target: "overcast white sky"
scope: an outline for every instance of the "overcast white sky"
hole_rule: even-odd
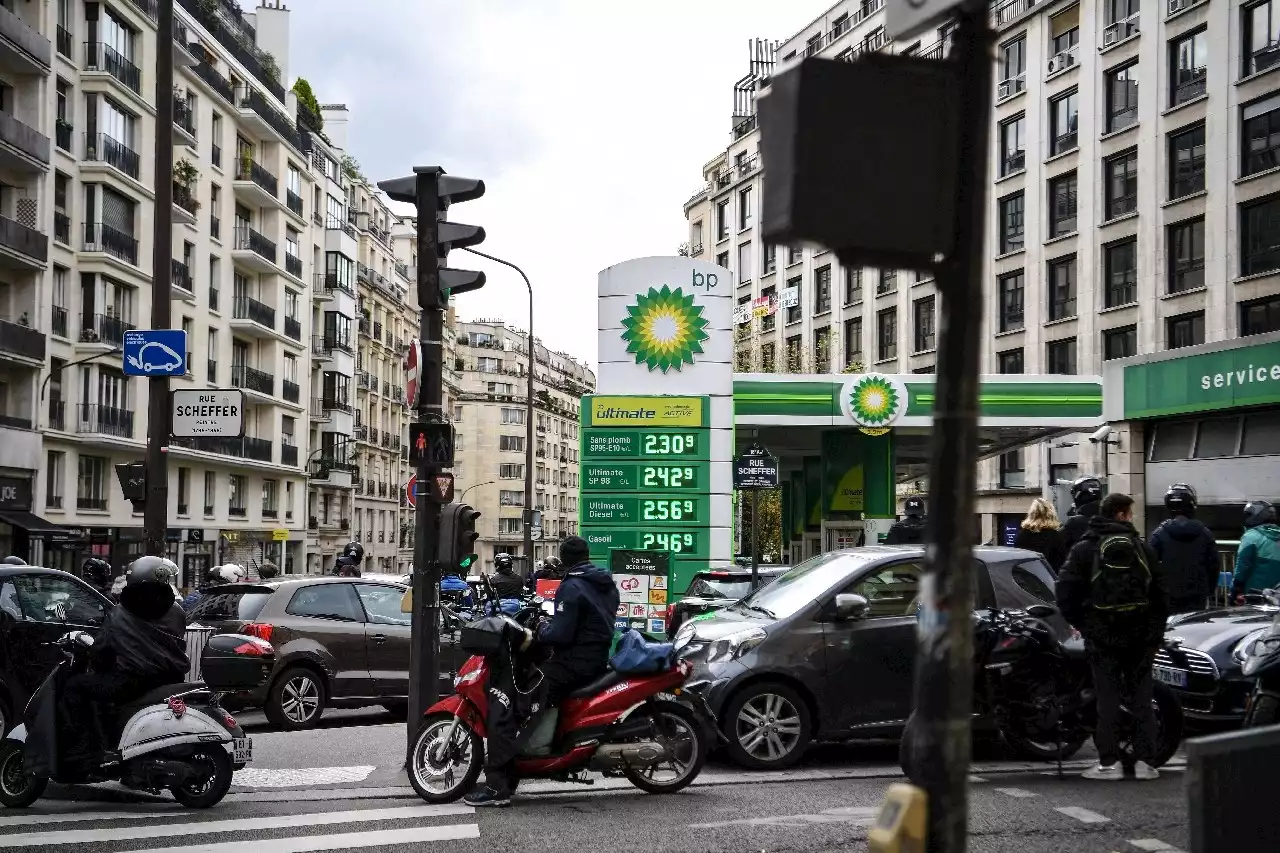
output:
[[[632,257],[673,254],[688,233],[681,206],[701,182],[701,166],[728,144],[733,82],[747,72],[749,38],[787,39],[828,7],[831,0],[650,0],[623,4],[614,0],[364,0],[308,0],[292,3],[290,77],[306,76],[321,103],[345,102],[353,112],[349,149],[372,181],[410,173],[413,165],[440,165],[453,174],[484,179],[488,189],[484,199],[455,207],[452,219],[485,226],[488,237],[479,249],[521,265],[535,289],[535,332],[544,342],[594,364],[596,357],[596,285],[600,269]],[[527,293],[517,274],[456,251],[450,265],[486,269],[487,287],[456,300],[462,319],[499,317],[523,328],[527,325]]]

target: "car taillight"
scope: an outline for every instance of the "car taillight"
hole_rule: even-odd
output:
[[[172,712],[175,718],[180,718],[186,713],[187,707],[183,699],[176,697],[171,697],[167,699],[168,709]]]
[[[248,623],[241,629],[241,633],[249,636],[254,637],[269,643],[272,637],[273,629],[273,625],[262,623]]]
[[[237,726],[237,722],[233,716],[225,711],[223,711],[223,724],[229,729],[234,730]]]

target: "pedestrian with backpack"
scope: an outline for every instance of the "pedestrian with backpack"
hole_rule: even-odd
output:
[[[1125,778],[1119,748],[1119,717],[1122,703],[1132,711],[1137,726],[1133,742],[1135,779],[1146,780],[1158,778],[1158,772],[1150,765],[1156,749],[1156,721],[1152,701],[1153,687],[1152,666],[1155,653],[1162,645],[1169,605],[1156,553],[1142,540],[1132,522],[1134,499],[1116,492],[1105,496],[1083,537],[1072,548],[1058,578],[1056,592],[1060,613],[1084,638],[1094,678],[1097,707],[1097,726],[1093,737],[1099,757],[1098,765],[1083,772],[1084,779],[1117,780]]]

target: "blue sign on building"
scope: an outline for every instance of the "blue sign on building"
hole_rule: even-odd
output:
[[[186,363],[187,343],[185,330],[134,330],[125,332],[123,344],[124,374],[131,376],[180,376],[185,374],[187,367]]]

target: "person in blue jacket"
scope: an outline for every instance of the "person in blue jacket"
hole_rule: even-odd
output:
[[[1243,603],[1243,596],[1247,591],[1269,589],[1280,586],[1280,534],[1275,507],[1267,501],[1260,500],[1247,503],[1244,509],[1244,525],[1246,529],[1241,539],[1237,552],[1232,588],[1238,603]]]

